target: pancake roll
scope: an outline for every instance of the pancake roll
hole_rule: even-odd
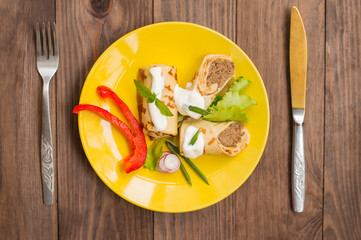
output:
[[[188,144],[184,142],[185,133],[188,127],[192,126],[196,128],[199,128],[202,133],[203,138],[204,142],[204,147],[203,154],[222,154],[230,156],[235,156],[248,146],[250,139],[250,134],[246,127],[239,122],[234,121],[226,122],[211,122],[202,120],[198,120],[187,118],[183,123],[180,129],[180,133],[179,144],[181,153],[187,155],[184,151],[184,144]]]
[[[155,103],[148,103],[146,98],[142,98],[139,94],[139,92],[137,96],[138,100],[138,108],[140,117],[140,121],[143,128],[144,133],[152,138],[158,138],[171,135],[173,136],[177,135],[177,112],[176,107],[174,101],[174,88],[177,83],[177,72],[176,67],[162,64],[158,64],[154,65],[150,65],[138,70],[137,80],[141,82],[145,85],[152,90],[153,80],[155,72],[157,72],[157,77],[161,79],[162,85],[164,82],[164,86],[160,92],[154,91],[159,99],[166,105],[173,114],[170,118],[160,114],[159,109],[151,105]],[[157,129],[157,125],[152,121],[155,119],[154,114],[155,111],[158,111],[157,119],[163,118],[163,122],[157,123],[161,126]]]
[[[235,65],[233,61],[231,56],[216,54],[211,54],[205,56],[194,77],[191,83],[187,85],[188,90],[189,89],[197,88],[198,92],[203,96],[205,103],[204,109],[207,109],[213,100],[216,96],[227,84],[235,75]]]

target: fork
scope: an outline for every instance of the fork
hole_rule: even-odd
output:
[[[49,100],[49,86],[52,78],[58,69],[59,59],[59,51],[55,23],[50,24],[49,21],[46,25],[43,21],[42,26],[37,22],[36,31],[36,49],[37,69],[43,80],[42,114],[42,123],[41,146],[41,165],[42,177],[43,201],[45,205],[52,205],[53,201],[54,185],[54,175],[53,152],[50,115]]]

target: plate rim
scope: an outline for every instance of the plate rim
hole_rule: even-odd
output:
[[[224,35],[212,29],[202,25],[194,23],[189,22],[175,21],[168,21],[162,22],[149,24],[133,30],[119,38],[115,41],[108,47],[104,51],[97,59],[93,65],[88,73],[86,78],[83,84],[81,92],[79,99],[79,105],[84,93],[84,89],[88,80],[100,62],[100,60],[110,52],[115,46],[118,42],[129,36],[146,29],[161,25],[168,25],[172,24],[179,25],[186,25],[199,28],[205,30],[209,31],[217,35],[227,41],[232,45],[243,53],[245,57],[254,69],[261,82],[262,89],[265,94],[266,106],[267,114],[267,119],[266,134],[262,144],[262,150],[260,151],[260,155],[255,163],[252,167],[252,169],[240,183],[231,191],[220,198],[187,210],[169,210],[152,208],[148,206],[143,205],[123,195],[118,194],[115,190],[112,185],[105,181],[101,175],[97,170],[89,159],[88,153],[85,151],[86,147],[84,146],[85,142],[81,133],[81,124],[80,117],[78,117],[78,130],[83,150],[86,156],[88,161],[97,175],[107,187],[111,189],[116,195],[133,204],[139,207],[149,210],[158,212],[171,213],[180,213],[191,212],[203,209],[211,206],[222,201],[234,193],[238,189],[247,181],[258,165],[262,157],[268,140],[270,121],[270,111],[268,94],[263,80],[258,70],[255,65],[246,53],[234,42],[230,39]]]

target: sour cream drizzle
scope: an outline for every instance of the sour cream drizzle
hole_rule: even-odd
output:
[[[152,74],[152,84],[151,91],[155,93],[156,93],[158,99],[162,99],[162,93],[164,88],[165,82],[164,78],[162,75],[162,69],[159,67],[154,67],[149,69],[151,76]],[[156,132],[157,131],[164,131],[167,127],[167,121],[166,116],[161,114],[160,110],[158,108],[155,104],[155,102],[152,103],[149,103],[149,109],[152,121],[155,127]]]
[[[196,133],[198,130],[199,129],[193,126],[189,126],[185,131],[183,142],[183,152],[186,157],[191,158],[195,158],[202,155],[204,151],[204,140],[203,133],[200,131],[198,135],[198,137],[194,145],[191,145],[190,142],[192,138]]]
[[[205,106],[204,100],[202,96],[198,91],[196,87],[192,90],[183,89],[176,84],[175,87],[174,92],[174,96],[175,104],[177,108],[178,112],[179,112],[183,115],[187,115],[195,119],[198,119],[202,116],[199,114],[188,110],[188,106],[190,105],[198,107],[204,109],[204,104]]]

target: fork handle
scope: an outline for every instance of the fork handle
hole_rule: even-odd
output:
[[[51,128],[50,112],[49,101],[49,83],[44,83],[43,87],[42,110],[42,125],[41,148],[41,165],[42,177],[43,197],[43,201],[45,205],[52,205],[53,201],[54,185],[54,177],[53,154],[53,150]]]

